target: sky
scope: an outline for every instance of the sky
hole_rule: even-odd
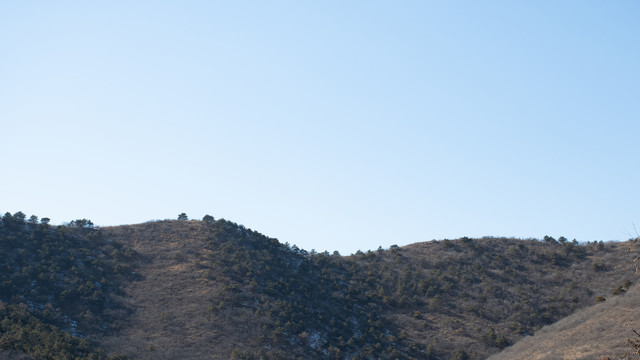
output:
[[[158,219],[174,219],[183,211],[193,220],[208,214],[236,222],[266,235],[308,250],[348,253],[436,239],[491,236],[534,238],[563,236],[583,242],[597,240],[625,240],[635,235],[634,224],[640,223],[640,145],[640,21],[640,3],[634,1],[293,1],[5,1],[0,3],[0,211],[49,217],[54,225],[85,217],[100,226],[138,223]]]

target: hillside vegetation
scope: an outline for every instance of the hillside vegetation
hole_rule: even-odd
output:
[[[540,330],[533,336],[524,338],[513,346],[489,358],[491,360],[504,360],[520,358],[535,360],[552,359],[582,360],[619,359],[633,350],[626,340],[638,338],[633,331],[640,330],[640,287],[634,286],[626,293],[614,296],[594,306],[584,309]]]
[[[493,238],[434,241],[343,256],[339,254],[309,252],[277,241],[236,223],[207,216],[201,221],[177,220],[95,229],[84,218],[67,226],[53,227],[6,213],[0,226],[1,267],[0,348],[41,359],[53,343],[66,343],[71,358],[174,359],[310,359],[484,359],[542,328],[596,302],[628,290],[633,279],[632,257],[624,243],[592,243],[583,246],[565,239],[524,240]],[[16,337],[40,326],[49,335],[36,338],[37,349],[21,347]],[[21,312],[29,320],[21,322],[11,315]],[[45,340],[57,336],[70,337],[65,340]]]
[[[50,226],[46,218],[39,222],[35,215],[26,221],[24,213],[19,212],[13,215],[6,213],[0,223],[0,312],[0,348],[26,354],[38,359],[101,359],[106,358],[101,351],[83,338],[83,334],[99,334],[104,336],[119,330],[118,317],[126,318],[127,309],[114,298],[120,293],[122,283],[131,279],[131,273],[123,263],[134,255],[130,249],[123,249],[121,244],[103,237],[101,231],[92,228],[91,223],[84,219],[71,222],[68,226]]]

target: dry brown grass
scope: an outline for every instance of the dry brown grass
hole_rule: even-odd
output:
[[[512,315],[508,312],[513,308],[514,299],[525,298],[531,303],[553,296],[562,296],[562,300],[555,302],[569,310],[571,306],[577,309],[590,306],[597,296],[604,296],[608,299],[613,299],[612,290],[632,278],[634,272],[631,255],[625,253],[628,243],[609,243],[604,245],[604,250],[598,250],[592,245],[584,261],[575,261],[566,267],[556,268],[536,265],[523,258],[521,264],[513,263],[512,268],[519,265],[526,266],[525,273],[529,274],[528,279],[538,286],[533,287],[515,283],[502,284],[498,282],[469,285],[469,293],[476,287],[495,286],[495,289],[485,288],[488,292],[486,299],[474,297],[468,300],[454,299],[457,309],[464,309],[467,304],[475,307],[480,314],[486,314],[491,317],[508,318]],[[420,339],[424,344],[437,343],[439,348],[452,352],[457,349],[464,349],[473,359],[482,359],[498,349],[490,349],[478,339],[478,333],[488,331],[488,327],[492,327],[500,334],[506,334],[511,341],[523,341],[514,331],[510,321],[495,323],[486,320],[486,316],[480,316],[464,311],[430,313],[427,305],[412,310],[418,310],[425,314],[425,321],[412,320],[410,312],[392,308],[390,318],[399,328],[410,329],[413,338]],[[441,261],[455,264],[463,253],[452,250],[444,252],[438,249],[438,243],[416,243],[406,247],[406,257],[414,263],[439,256]],[[474,241],[480,244],[490,244],[498,249],[498,253],[509,253],[514,246],[508,241],[501,239],[481,239]],[[571,281],[573,289],[582,289],[579,302],[573,302],[567,286]],[[529,359],[529,357],[510,352],[503,359]],[[607,271],[594,272],[592,268],[594,263],[604,263]],[[536,241],[521,240],[520,242],[532,248],[539,247],[540,243]],[[573,356],[566,359],[582,359],[579,355],[585,349],[576,349]],[[561,357],[543,356],[538,359],[562,359]],[[499,271],[491,271],[497,278],[503,274]],[[501,292],[500,296],[495,296],[496,292]],[[622,336],[622,344],[626,340]]]
[[[219,292],[218,286],[210,280],[196,265],[201,256],[205,255],[203,251],[207,235],[199,221],[182,221],[180,222],[157,222],[103,229],[112,237],[134,248],[142,257],[142,265],[137,267],[141,275],[140,280],[129,284],[125,289],[128,301],[136,311],[128,320],[128,325],[116,336],[100,340],[101,344],[108,353],[123,353],[131,355],[137,359],[210,359],[202,344],[215,344],[222,352],[227,345],[224,340],[225,334],[218,330],[211,328],[211,320],[207,318],[209,306]]]
[[[545,359],[588,360],[598,359],[609,356],[614,360],[623,355],[630,349],[626,339],[633,336],[632,329],[640,329],[640,287],[632,286],[624,295],[616,296],[609,296],[606,301],[580,311],[556,323],[542,329],[533,336],[524,338],[513,346],[489,358],[491,360],[522,359],[540,360]]]
[[[536,260],[536,256],[562,254],[562,245],[509,239],[479,239],[471,241],[417,243],[399,250],[335,259],[332,266],[362,266],[361,270],[375,275],[371,282],[353,274],[345,281],[358,282],[356,288],[370,293],[379,284],[395,288],[399,279],[409,285],[422,279],[429,279],[427,286],[436,282],[429,273],[438,268],[444,283],[450,283],[459,289],[449,295],[441,291],[445,303],[433,307],[426,289],[416,293],[421,298],[401,304],[382,305],[381,299],[374,297],[370,299],[397,331],[404,333],[403,338],[423,349],[434,343],[437,355],[444,358],[460,349],[465,349],[473,359],[481,359],[498,350],[494,342],[479,340],[490,328],[514,341],[521,337],[512,325],[517,319],[509,312],[513,309],[535,309],[540,315],[548,309],[556,314],[566,314],[592,303],[596,296],[605,295],[610,299],[598,307],[602,310],[628,296],[612,297],[611,291],[633,275],[633,266],[619,258],[625,254],[627,244],[608,244],[601,249],[594,246],[584,249],[585,257],[570,256],[560,265],[550,265],[547,257]],[[120,332],[110,337],[93,339],[110,354],[123,353],[137,359],[227,359],[234,349],[257,351],[283,348],[264,339],[275,322],[270,316],[238,303],[220,306],[228,292],[229,275],[220,266],[237,266],[237,260],[218,261],[226,257],[211,243],[218,241],[206,224],[198,221],[162,221],[103,229],[106,236],[133,248],[140,256],[132,266],[139,274],[139,279],[126,285],[122,302],[136,311],[120,320],[124,323]],[[588,348],[575,346],[565,359],[586,359],[592,352]],[[524,356],[509,351],[501,359],[537,358]],[[539,358],[557,358],[554,353],[544,352],[545,344]],[[604,330],[596,323],[587,330],[595,334]],[[604,263],[606,270],[594,271],[593,263]],[[395,273],[391,280],[382,280],[382,274]],[[411,268],[406,277],[402,274],[406,266]],[[477,280],[466,282],[459,277],[469,277]],[[253,291],[248,287],[241,287],[240,292]],[[503,257],[508,268],[503,267],[499,257]]]

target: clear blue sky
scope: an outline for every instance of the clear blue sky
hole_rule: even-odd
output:
[[[564,237],[581,240],[626,240],[640,221],[640,2],[632,1],[293,1],[7,1],[0,3],[0,210],[51,217],[53,224],[86,217],[103,226],[177,217],[181,211],[198,220],[206,214],[225,218],[308,250],[351,252],[429,240],[467,236]]]

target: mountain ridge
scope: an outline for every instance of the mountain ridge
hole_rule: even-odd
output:
[[[598,297],[612,297],[611,292],[620,287],[625,292],[633,278],[632,254],[627,253],[628,243],[592,243],[581,245],[564,239],[523,240],[502,238],[462,239],[425,242],[344,256],[336,254],[310,252],[285,244],[230,221],[205,217],[202,221],[172,220],[94,229],[86,223],[56,227],[28,222],[23,218],[19,226],[13,223],[15,215],[4,215],[0,233],[3,257],[12,258],[27,248],[7,240],[19,238],[34,249],[44,246],[33,236],[41,227],[52,233],[68,233],[80,243],[69,243],[68,252],[85,245],[88,264],[104,258],[117,281],[105,293],[105,306],[76,312],[60,307],[60,313],[78,322],[78,334],[96,349],[96,356],[137,359],[260,358],[270,359],[313,358],[483,359],[541,328],[593,304]],[[25,278],[25,288],[12,288],[12,295],[0,298],[6,308],[27,304],[32,293]],[[42,323],[60,327],[62,333],[71,334],[63,323],[46,318],[38,308],[26,310]],[[28,261],[0,273],[4,282],[12,280],[15,270],[30,266]],[[28,351],[0,341],[0,349]],[[52,299],[51,306],[64,305],[64,301]],[[104,248],[88,246],[95,243],[100,238]]]

